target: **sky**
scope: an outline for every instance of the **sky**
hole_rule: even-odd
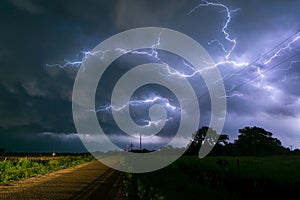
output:
[[[232,142],[238,135],[238,130],[246,126],[260,126],[271,132],[287,147],[300,148],[299,130],[300,126],[300,37],[299,11],[300,1],[267,0],[259,1],[219,1],[224,5],[208,4],[203,1],[180,1],[174,0],[156,1],[134,0],[99,1],[93,0],[82,1],[76,0],[54,1],[24,0],[10,0],[0,2],[0,147],[4,147],[6,151],[23,152],[80,152],[87,151],[78,136],[72,116],[72,93],[74,81],[85,52],[90,51],[102,41],[120,32],[135,28],[146,27],[162,27],[175,30],[185,34],[200,43],[215,62],[223,78],[226,91],[227,109],[223,134],[228,134]],[[143,139],[144,147],[151,149],[164,146],[173,138],[182,117],[190,117],[191,122],[195,118],[192,112],[186,112],[185,116],[180,116],[179,102],[170,89],[154,84],[150,84],[137,89],[131,99],[130,114],[135,123],[145,127],[149,122],[148,109],[156,103],[166,107],[166,119],[158,134],[152,137]],[[129,54],[115,61],[105,72],[99,84],[106,84],[105,88],[98,87],[95,98],[97,115],[100,124],[111,140],[122,148],[131,142],[138,148],[138,138],[128,138],[114,120],[111,109],[102,109],[109,105],[112,91],[118,79],[135,65],[154,61],[153,57]],[[199,127],[208,123],[210,116],[210,102],[201,75],[187,79],[197,93],[201,115]],[[182,63],[182,59],[169,53],[159,51],[160,58],[183,74],[192,74],[191,69]],[[176,137],[175,142],[179,146],[185,146],[186,139]],[[89,140],[101,140],[102,135]],[[149,103],[144,101],[161,97]]]

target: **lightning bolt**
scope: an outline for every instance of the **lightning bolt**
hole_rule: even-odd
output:
[[[145,125],[144,125],[141,127],[146,128],[154,126],[158,126],[160,123],[164,123],[169,121],[172,120],[172,117],[162,120],[153,121],[147,120],[143,120],[141,121],[147,124]]]
[[[119,107],[115,107],[111,105],[100,106],[98,109],[88,109],[84,111],[94,112],[98,113],[99,112],[108,112],[112,110],[112,109],[116,111],[121,111],[127,107],[132,106],[138,107],[147,105],[156,104],[158,103],[164,107],[169,110],[174,111],[178,110],[179,108],[169,102],[169,99],[158,96],[156,96],[156,97],[143,100],[132,100],[127,103]],[[174,118],[170,117],[166,119],[153,121],[149,120],[143,120],[145,119],[139,120],[144,123],[146,124],[141,126],[143,128],[147,128],[155,126],[158,126],[159,124],[167,122],[173,119]]]
[[[285,45],[280,48],[271,56],[269,56],[271,57],[262,63],[265,65],[266,65],[270,63],[276,58],[283,55],[286,51],[292,49],[292,45],[293,45],[299,41],[300,39],[300,32],[298,32],[295,38],[294,38],[289,42]]]
[[[280,56],[284,54],[287,50],[294,49],[293,46],[297,42],[299,41],[300,37],[299,31],[292,39],[288,38],[290,42],[283,41],[283,44],[278,45],[274,49],[267,53],[261,58],[259,58],[250,63],[248,62],[240,62],[230,59],[231,56],[237,45],[236,39],[232,37],[228,31],[229,26],[232,18],[232,14],[240,10],[238,9],[229,9],[228,6],[218,2],[210,2],[206,0],[202,0],[199,4],[187,13],[189,15],[196,11],[198,9],[202,7],[208,7],[210,6],[222,8],[222,11],[226,13],[226,20],[221,30],[222,34],[224,35],[224,39],[231,44],[231,48],[226,48],[223,43],[216,39],[212,40],[208,43],[209,45],[217,43],[225,53],[224,60],[220,61],[216,64],[218,66],[226,64],[230,64],[237,67],[245,67],[237,73],[235,72],[228,74],[230,75],[225,75],[222,81],[227,81],[235,76],[239,75],[246,70],[251,66],[256,69],[257,77],[261,77],[261,83],[266,77],[265,72],[260,69],[272,62],[275,58]],[[227,97],[242,96],[242,94],[234,93],[235,87],[226,92],[228,93],[233,93],[232,95],[227,95]],[[299,61],[292,61],[288,69],[290,69],[294,64]],[[274,53],[269,57],[270,53]]]
[[[156,47],[160,45],[160,33],[157,38],[157,41],[151,46],[151,50],[150,54],[148,51],[136,51],[138,50],[133,51],[129,51],[125,49],[119,48],[113,49],[115,50],[97,51],[93,52],[89,51],[83,51],[79,54],[81,58],[80,60],[76,61],[70,61],[66,59],[64,59],[65,64],[46,64],[46,67],[55,67],[64,68],[69,66],[77,68],[79,68],[81,64],[85,62],[89,57],[90,56],[96,56],[102,60],[102,62],[104,58],[107,53],[115,51],[120,52],[124,54],[130,53],[140,55],[146,55],[158,61],[162,61],[161,60],[158,56],[158,51],[156,51]],[[100,54],[101,56],[98,55]]]
[[[179,109],[179,108],[169,102],[169,99],[158,96],[156,96],[156,97],[143,100],[132,100],[125,104],[119,107],[115,107],[111,105],[100,106],[100,107],[95,110],[96,109],[89,109],[84,111],[99,112],[107,112],[111,110],[117,111],[121,111],[127,107],[132,106],[137,107],[142,106],[148,104],[153,104],[158,103],[164,107],[172,111]]]
[[[240,93],[234,93],[230,95],[226,95],[225,97],[227,98],[240,97],[245,95],[241,93]]]
[[[225,5],[220,3],[210,2],[209,2],[205,0],[201,0],[201,3],[199,4],[187,13],[187,15],[189,15],[196,11],[198,9],[202,7],[208,7],[210,6],[219,7],[223,9],[222,11],[226,13],[226,20],[222,28],[221,29],[222,34],[224,35],[224,39],[230,43],[232,44],[230,48],[227,49],[223,43],[219,40],[217,39],[211,40],[211,41],[207,43],[210,45],[216,43],[220,46],[223,51],[225,52],[224,61],[221,61],[216,64],[217,66],[225,64],[231,64],[237,67],[246,66],[250,65],[249,64],[248,62],[238,62],[233,60],[229,60],[232,53],[235,49],[237,45],[237,43],[236,39],[232,37],[228,31],[228,27],[231,21],[232,17],[231,15],[236,12],[240,10],[239,8],[231,10]]]
[[[224,36],[225,40],[231,44],[231,48],[226,48],[225,45],[220,42],[221,41],[216,39],[210,41],[209,44],[217,43],[222,49],[225,53],[224,60],[219,62],[214,66],[208,67],[201,70],[197,70],[182,59],[182,65],[191,70],[191,73],[183,73],[178,71],[171,67],[159,57],[159,53],[157,50],[160,44],[160,33],[157,38],[157,39],[153,44],[150,51],[142,50],[129,51],[121,48],[117,48],[113,50],[109,50],[101,52],[92,52],[88,51],[80,53],[82,59],[78,61],[70,61],[65,59],[65,64],[47,64],[46,67],[57,67],[64,68],[69,66],[77,68],[91,56],[96,56],[102,60],[104,59],[106,54],[112,51],[117,51],[123,54],[129,53],[139,55],[145,55],[150,57],[163,65],[161,69],[161,74],[167,77],[175,76],[183,78],[191,78],[201,74],[205,71],[220,65],[226,64],[230,64],[239,67],[243,66],[247,66],[250,64],[247,62],[238,62],[230,59],[232,53],[235,49],[237,45],[236,39],[232,37],[228,31],[228,27],[232,18],[231,14],[240,10],[236,9],[230,10],[226,5],[219,3],[210,2],[203,0],[200,3],[187,14],[189,15],[196,11],[199,7],[206,7],[210,6],[222,8],[222,12],[226,12],[226,19],[223,26],[222,25],[221,31]],[[110,105],[105,105],[101,106],[97,109],[91,109],[87,111],[100,112],[104,112],[109,111],[112,109],[116,111],[120,111],[129,106],[135,106],[149,103],[153,103],[153,101],[158,101],[158,99],[153,99],[139,100],[131,101],[127,104],[117,108]],[[167,108],[171,110],[177,110],[176,106],[171,105],[168,101],[164,100],[160,102]]]
[[[236,86],[234,84],[230,89],[226,90],[226,96],[221,96],[218,98],[226,98],[239,97],[244,96],[244,94],[237,92],[235,92],[230,95],[227,94],[233,92]]]
[[[215,67],[216,66],[207,67],[201,70],[197,70],[186,62],[185,60],[182,60],[182,65],[193,71],[190,74],[182,73],[169,66],[169,64],[164,61],[159,57],[159,53],[156,48],[160,45],[160,35],[158,35],[157,40],[151,47],[151,51],[150,52],[145,50],[136,50],[132,51],[120,48],[117,48],[113,50],[99,51],[94,52],[88,51],[84,51],[80,53],[81,57],[81,60],[75,61],[70,61],[66,59],[64,64],[46,64],[46,67],[55,67],[64,68],[69,66],[72,67],[79,68],[81,64],[85,62],[89,57],[90,56],[94,56],[98,57],[102,62],[106,55],[106,54],[110,52],[115,51],[119,52],[123,54],[129,54],[127,53],[138,55],[144,55],[149,57],[155,60],[164,66],[161,69],[161,74],[165,76],[166,77],[176,76],[182,78],[190,78],[195,77],[195,76],[200,74],[205,71]]]
[[[79,68],[81,64],[87,60],[89,56],[96,54],[89,51],[81,51],[79,55],[81,58],[80,60],[76,61],[70,61],[66,59],[64,59],[65,64],[46,64],[46,67],[55,67],[64,68],[70,66],[75,68]]]
[[[99,53],[101,54],[100,59],[103,60],[105,56],[105,54],[111,51],[118,51],[124,54],[129,53],[139,55],[145,55],[150,57],[157,61],[164,66],[161,70],[161,74],[165,76],[176,76],[182,78],[191,78],[201,74],[203,72],[210,69],[209,67],[201,70],[197,70],[191,66],[183,60],[182,62],[184,66],[192,70],[190,74],[180,72],[171,67],[159,57],[159,53],[156,49],[160,44],[160,34],[159,34],[156,41],[151,47],[151,52],[147,51],[137,50],[133,51],[129,51],[125,49],[119,48],[114,49],[116,50],[112,50],[101,52],[95,52],[93,53],[88,51],[86,52],[81,52],[82,58],[78,61],[70,61],[65,59],[65,64],[47,64],[46,67],[57,67],[64,68],[68,66],[74,67],[78,68],[83,62],[87,60],[89,56],[93,56]],[[224,61],[220,61],[215,65],[211,67],[212,68],[221,65],[225,64],[229,64],[233,65],[237,67],[246,66],[250,64],[247,62],[239,62],[229,59],[237,44],[236,39],[231,37],[230,33],[227,30],[232,18],[231,14],[240,10],[238,9],[229,9],[226,5],[219,3],[209,2],[205,0],[202,0],[200,4],[199,4],[189,12],[188,11],[187,16],[191,14],[201,7],[206,7],[211,6],[223,8],[222,12],[226,12],[226,20],[224,24],[221,29],[221,31],[224,36],[225,40],[232,44],[230,48],[226,49],[224,44],[222,44],[219,40],[215,39],[210,41],[209,44],[217,43],[221,46],[222,50],[226,53]]]

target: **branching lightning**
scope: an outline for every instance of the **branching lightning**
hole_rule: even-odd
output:
[[[112,110],[117,111],[121,111],[130,106],[137,107],[146,106],[144,105],[158,104],[170,111],[176,111],[176,112],[181,109],[180,108],[176,106],[171,104],[169,101],[169,99],[158,96],[153,97],[155,98],[150,98],[143,100],[132,100],[125,104],[119,107],[115,107],[111,105],[107,105],[98,107],[98,109],[89,109],[84,111],[94,112],[98,113],[99,112],[109,112]],[[142,122],[146,124],[141,126],[144,128],[147,128],[155,126],[157,126],[162,123],[168,122],[168,121],[172,120],[172,117],[168,117],[170,118],[159,120],[153,121],[144,119],[140,120]]]
[[[136,107],[152,104],[159,104],[171,111],[175,111],[179,109],[177,106],[173,105],[169,102],[169,99],[158,96],[156,96],[156,97],[143,100],[131,100],[126,104],[123,105],[119,107],[115,107],[111,105],[107,105],[98,107],[95,111],[95,109],[89,109],[85,111],[100,112],[107,112],[112,110],[116,111],[120,111],[130,106]]]
[[[276,58],[283,55],[286,51],[292,49],[292,45],[293,45],[300,40],[300,34],[298,31],[298,33],[294,39],[293,39],[285,45],[280,48],[278,49],[280,50],[275,51],[275,53],[271,56],[267,60],[262,63],[265,65],[266,65],[270,63]]]
[[[228,28],[231,22],[232,18],[232,14],[240,10],[239,8],[235,9],[231,9],[227,6],[219,2],[210,2],[206,0],[201,0],[201,2],[187,13],[188,16],[195,12],[202,7],[214,7],[221,8],[226,15],[225,21],[221,29],[221,33],[223,34],[226,41],[232,45],[228,49],[220,40],[216,39],[209,41],[209,44],[217,43],[225,54],[223,61],[219,61],[216,65],[218,66],[226,64],[230,64],[237,67],[247,67],[251,65],[257,69],[257,73],[264,79],[264,75],[261,71],[261,65],[265,66],[272,62],[276,57],[282,56],[287,50],[291,49],[294,44],[299,41],[300,37],[299,31],[297,34],[291,41],[284,45],[279,46],[279,49],[269,57],[265,56],[249,64],[249,62],[240,62],[230,59],[231,56],[237,45],[236,39],[229,34]],[[164,66],[161,70],[162,74],[167,77],[175,76],[185,78],[191,78],[202,73],[204,70],[208,70],[207,68],[200,71],[197,70],[191,66],[183,60],[182,62],[184,66],[192,70],[189,74],[180,72],[171,67],[159,57],[159,53],[156,49],[160,44],[160,35],[158,35],[157,39],[151,47],[151,51],[135,50],[137,51],[129,51],[125,49],[119,48],[114,49],[116,50],[109,50],[101,52],[96,52],[84,51],[80,53],[81,60],[77,61],[70,61],[66,59],[64,64],[47,64],[46,67],[57,67],[64,68],[69,66],[77,68],[85,61],[87,60],[89,56],[96,56],[103,60],[108,52],[112,51],[116,51],[120,52],[124,54],[128,53],[140,55],[145,55],[150,57],[159,62]],[[239,74],[234,73],[229,75],[229,79],[234,76]],[[290,63],[290,69],[296,61]],[[107,109],[107,106],[102,106],[104,107],[99,109]]]
[[[214,43],[217,43],[225,53],[225,60],[221,61],[216,64],[217,66],[225,64],[231,64],[237,67],[240,67],[249,65],[249,63],[247,62],[239,62],[232,60],[230,60],[230,57],[233,51],[235,50],[237,43],[236,39],[232,37],[228,31],[227,30],[232,18],[231,14],[236,12],[240,10],[239,8],[231,10],[225,5],[220,3],[210,2],[209,2],[205,0],[201,0],[201,3],[199,4],[187,13],[187,15],[189,15],[196,11],[198,9],[202,7],[210,7],[208,6],[220,7],[225,10],[222,11],[227,13],[226,14],[226,18],[227,18],[221,30],[225,40],[232,44],[230,48],[228,50],[225,46],[220,40],[216,39],[211,40],[211,41],[207,43],[210,45]]]
[[[197,70],[192,66],[184,60],[182,60],[182,65],[191,71],[187,73],[180,72],[169,66],[159,55],[157,49],[160,45],[161,40],[160,35],[157,36],[157,40],[153,42],[149,52],[149,50],[140,50],[130,51],[125,49],[119,48],[112,50],[108,50],[101,52],[97,52],[85,51],[80,53],[81,59],[78,61],[70,61],[66,59],[64,64],[47,64],[46,67],[57,67],[61,68],[70,67],[79,68],[81,64],[85,62],[90,56],[95,56],[101,60],[105,58],[106,54],[113,51],[119,52],[123,54],[127,54],[128,53],[132,54],[148,56],[163,65],[160,72],[163,76],[170,77],[174,76],[182,78],[192,78],[199,75],[209,69],[218,66],[225,64],[230,64],[239,67],[248,65],[248,63],[243,63],[235,61],[230,59],[232,53],[235,49],[237,44],[236,39],[231,36],[228,31],[228,27],[231,21],[232,16],[231,15],[239,10],[239,9],[230,10],[227,6],[220,3],[214,3],[206,1],[201,1],[203,2],[189,12],[188,15],[191,14],[201,7],[205,7],[210,6],[222,8],[226,15],[226,19],[221,31],[224,36],[225,40],[230,44],[232,44],[230,48],[228,48],[217,39],[209,41],[209,44],[217,43],[222,49],[225,54],[224,56],[224,60],[219,62],[215,65],[205,68],[201,70]],[[168,99],[160,97],[155,97],[153,98],[149,98],[142,100],[131,100],[126,104],[119,107],[115,107],[109,104],[101,106],[96,109],[90,109],[85,111],[98,112],[109,112],[112,110],[117,111],[121,111],[126,108],[130,106],[138,107],[139,106],[144,106],[148,104],[152,104],[157,103],[161,105],[170,111],[177,111],[180,109],[178,107],[171,104]],[[143,122],[147,124],[143,127],[148,127],[159,124],[162,122],[168,122],[171,118],[164,121],[159,120],[155,121],[143,120]],[[233,94],[232,96],[240,96],[240,94]]]
[[[64,59],[65,64],[46,64],[46,67],[55,67],[64,68],[69,66],[77,68],[79,68],[81,64],[87,60],[89,56],[94,55],[92,52],[88,51],[81,51],[79,55],[82,58],[78,61],[70,61],[66,59]]]
[[[280,45],[272,51],[268,52],[262,57],[250,63],[248,62],[241,62],[231,59],[232,54],[237,45],[237,40],[229,33],[228,29],[232,19],[232,14],[237,12],[241,9],[231,9],[227,6],[219,2],[210,2],[206,0],[202,0],[199,4],[188,12],[187,15],[190,15],[203,7],[214,7],[222,9],[221,12],[225,13],[225,20],[223,25],[220,30],[223,35],[225,40],[229,44],[225,45],[219,39],[214,39],[207,43],[210,45],[217,43],[225,54],[224,59],[215,64],[219,66],[227,64],[237,67],[244,67],[242,71],[250,66],[256,68],[257,77],[261,77],[263,81],[266,77],[263,69],[276,58],[284,55],[286,51],[292,49],[294,44],[300,40],[300,34],[299,32],[287,42]],[[81,64],[87,60],[89,56],[96,56],[102,60],[105,58],[106,54],[112,51],[116,51],[125,54],[129,53],[132,54],[148,56],[163,65],[161,69],[161,74],[167,77],[174,76],[184,78],[191,78],[201,74],[204,71],[210,68],[206,68],[200,71],[190,65],[183,60],[182,61],[182,65],[192,71],[189,73],[180,72],[169,66],[159,55],[159,53],[156,48],[160,46],[160,36],[159,34],[150,49],[151,50],[140,50],[130,51],[122,48],[118,48],[101,52],[95,52],[85,51],[80,53],[81,60],[77,61],[70,61],[66,59],[64,64],[47,64],[46,67],[57,67],[64,68],[69,66],[72,67],[79,68]],[[155,98],[154,99],[138,100],[132,100],[127,104],[120,107],[113,107],[109,105],[100,106],[95,112],[108,111],[112,109],[119,112],[128,106],[137,106],[149,103],[158,102],[159,99]],[[160,101],[166,109],[177,110],[176,106],[171,105],[168,101],[160,99]],[[227,93],[227,97],[242,96],[242,94],[237,94],[234,90],[238,89],[234,87],[226,92]],[[225,79],[230,79],[235,76],[240,74],[238,71],[225,76],[224,81],[228,81]],[[291,68],[297,61],[292,61],[287,70]],[[230,92],[233,95],[228,95]],[[230,44],[230,47],[226,47]]]
[[[231,36],[227,30],[232,18],[231,14],[238,11],[240,9],[236,9],[230,10],[226,5],[219,3],[209,2],[205,0],[202,0],[200,4],[199,4],[188,13],[188,15],[191,14],[201,7],[207,7],[209,6],[220,7],[224,9],[223,11],[226,12],[226,20],[221,30],[221,31],[224,36],[225,40],[226,40],[233,45],[228,49],[226,49],[224,44],[222,44],[219,40],[215,39],[210,41],[209,44],[218,43],[226,54],[225,56],[225,60],[217,63],[216,66],[227,64],[231,64],[238,67],[249,65],[247,62],[239,62],[229,59],[237,44],[236,39],[231,37]],[[189,74],[180,72],[171,67],[159,57],[159,53],[156,49],[160,44],[160,35],[158,35],[157,40],[151,47],[151,52],[147,51],[137,50],[133,51],[129,51],[125,49],[117,48],[112,51],[118,51],[124,54],[131,53],[131,54],[144,55],[148,56],[163,64],[164,68],[163,67],[161,71],[163,75],[168,76],[175,76],[183,78],[191,78],[202,73],[204,71],[210,68],[206,68],[200,71],[195,69],[183,60],[183,65],[193,71]],[[79,68],[80,65],[85,61],[86,61],[89,56],[93,56],[97,55],[101,53],[100,59],[103,60],[106,54],[112,50],[108,50],[103,52],[93,52],[87,51],[80,54],[82,56],[81,60],[77,61],[70,61],[66,59],[64,64],[47,64],[46,67],[57,67],[64,68],[68,66]]]
[[[233,53],[237,46],[237,39],[231,36],[228,30],[232,17],[231,15],[240,9],[231,10],[227,6],[220,3],[214,3],[203,0],[198,6],[191,10],[188,14],[191,14],[201,7],[206,7],[210,6],[215,7],[222,8],[226,15],[226,20],[221,29],[223,35],[227,46],[220,41],[216,39],[210,41],[208,45],[217,44],[221,48],[224,53],[224,59],[217,62],[215,66],[210,66],[213,68],[217,66],[228,65],[236,67],[241,67],[248,68],[250,65],[256,68],[257,77],[260,77],[262,82],[265,78],[266,80],[264,68],[277,58],[284,55],[287,51],[292,49],[295,43],[299,42],[300,37],[299,33],[290,41],[281,46],[274,52],[269,57],[265,56],[250,63],[248,62],[240,62],[232,59]],[[185,68],[189,69],[190,73],[186,73],[180,72],[169,66],[170,65],[161,58],[157,49],[160,45],[161,39],[159,34],[156,41],[153,41],[153,45],[147,50],[140,50],[130,51],[122,48],[118,48],[101,52],[94,52],[86,51],[80,53],[81,60],[72,62],[66,59],[64,64],[57,64],[45,65],[48,67],[57,67],[61,68],[70,67],[78,68],[91,56],[95,56],[101,60],[103,60],[107,54],[113,51],[122,53],[123,54],[131,54],[147,56],[163,65],[160,72],[166,77],[171,77],[192,78],[201,75],[205,70],[209,70],[209,67],[202,70],[197,70],[183,59],[182,64]],[[180,109],[180,108],[170,103],[168,99],[157,96],[138,100],[131,100],[125,104],[117,107],[110,104],[102,105],[97,108],[90,109],[85,111],[100,113],[111,113],[112,110],[119,112],[121,112],[125,109],[132,107],[140,108],[154,104],[158,104],[160,105],[170,112],[177,113]],[[160,126],[172,120],[170,116],[169,118],[157,120],[141,119],[142,125],[140,125],[142,133],[143,128],[147,129]],[[242,98],[246,95],[236,90],[242,85],[233,85],[231,89],[227,90],[223,98]],[[274,93],[271,86],[265,86],[260,83],[259,87],[266,90],[270,93]],[[291,61],[288,70],[293,67],[294,64],[300,61]],[[239,75],[239,73],[232,73],[234,74],[229,74],[230,78]],[[227,81],[223,79],[216,81]],[[230,43],[231,44],[229,48],[227,47]],[[245,84],[246,82],[241,83]]]
[[[132,51],[120,48],[117,48],[113,50],[108,50],[100,52],[100,51],[93,52],[89,51],[83,51],[80,53],[81,57],[82,58],[78,61],[70,61],[66,59],[64,64],[46,64],[46,67],[55,67],[64,68],[69,66],[72,67],[79,68],[81,64],[85,62],[88,58],[90,56],[96,56],[102,60],[104,59],[106,54],[113,51],[121,52],[123,54],[131,53],[132,54],[149,56],[151,58],[157,61],[162,64],[163,64],[164,68],[161,70],[163,75],[168,76],[178,76],[184,78],[189,78],[193,77],[202,72],[203,71],[198,71],[196,70],[183,60],[183,65],[194,71],[190,74],[180,73],[180,72],[172,68],[165,62],[159,57],[159,53],[156,49],[160,44],[160,35],[158,35],[157,40],[151,47],[151,51],[136,50]],[[98,55],[100,54],[101,56]]]

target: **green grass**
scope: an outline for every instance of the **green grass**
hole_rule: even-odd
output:
[[[87,162],[93,160],[93,156],[82,157],[84,156],[70,156],[66,157],[50,158],[45,159],[41,158],[40,160],[36,159],[31,159],[26,157],[12,160],[6,160],[0,161],[0,182],[4,182],[26,178],[32,177],[37,175],[44,174],[58,170],[70,167]]]
[[[242,199],[264,199],[268,197],[279,197],[297,193],[300,188],[300,156],[282,156],[260,157],[238,157],[239,161],[239,167],[237,163],[237,157],[208,157],[201,159],[193,157],[184,156],[166,168],[153,172],[142,174],[130,174],[125,181],[128,192],[128,199]],[[221,161],[226,164],[220,164]]]
[[[269,180],[273,182],[295,182],[300,183],[300,156],[272,156],[270,157],[238,157],[240,163],[240,167],[238,169],[237,162],[237,157],[207,157],[203,159],[196,159],[192,157],[184,157],[177,161],[179,164],[184,165],[186,164],[195,170],[212,170],[220,176],[224,175],[235,176],[242,178],[252,178]],[[217,160],[227,160],[227,166],[222,167],[217,164]],[[193,169],[187,169],[188,171]]]

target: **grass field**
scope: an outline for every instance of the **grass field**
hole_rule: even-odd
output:
[[[184,156],[166,168],[154,172],[143,174],[129,174],[124,184],[128,191],[127,195],[128,199],[266,199],[273,198],[277,199],[282,197],[286,199],[290,196],[297,194],[300,189],[300,156],[283,156],[261,157],[208,157],[201,159],[194,157],[190,157]]]
[[[38,157],[20,157],[12,156],[10,157],[3,157],[0,161],[0,182],[5,182],[13,180],[19,180],[19,179],[32,177],[37,175],[44,174],[58,170],[70,167],[87,162],[93,160],[93,156],[67,156],[49,157],[51,156],[45,157],[42,156]]]

